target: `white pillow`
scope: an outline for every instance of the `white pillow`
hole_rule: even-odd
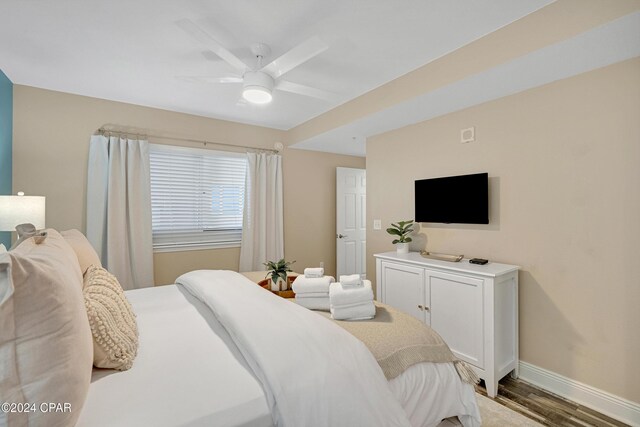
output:
[[[7,252],[6,248],[4,244],[0,244],[0,254]]]
[[[38,406],[34,412],[24,413],[7,413],[0,411],[0,425],[71,426],[75,424],[85,400],[91,377],[93,353],[91,334],[82,296],[82,277],[75,253],[56,230],[48,230],[48,237],[40,244],[36,244],[33,238],[27,239],[14,250],[0,254],[0,290],[5,289],[4,295],[0,295],[0,360],[2,364],[0,371],[0,385],[2,401],[20,403],[50,403],[70,404],[60,412],[41,411]]]

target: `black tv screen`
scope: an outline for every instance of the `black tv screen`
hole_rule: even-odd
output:
[[[488,205],[488,173],[483,173],[418,180],[415,180],[415,222],[475,224],[489,224]]]

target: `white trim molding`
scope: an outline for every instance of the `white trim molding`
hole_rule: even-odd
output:
[[[520,368],[519,377],[523,380],[550,392],[597,411],[632,426],[640,427],[640,404],[625,399],[607,392],[525,362],[519,361]]]

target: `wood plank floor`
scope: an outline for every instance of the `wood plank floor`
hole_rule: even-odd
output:
[[[523,381],[513,379],[508,376],[499,381],[498,396],[493,400],[546,426],[577,426],[616,427],[629,425],[620,422],[593,410],[545,391]],[[476,388],[477,392],[486,396],[486,391],[482,381]]]

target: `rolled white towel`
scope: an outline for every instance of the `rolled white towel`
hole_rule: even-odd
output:
[[[334,277],[328,276],[324,276],[320,278],[308,278],[304,276],[298,276],[294,281],[292,285],[293,291],[297,294],[309,293],[324,292],[326,293],[329,292],[329,285],[335,281]]]
[[[365,320],[374,318],[376,313],[376,308],[374,303],[371,300],[370,302],[354,304],[339,306],[337,307],[331,304],[330,309],[331,317],[336,320]]]
[[[329,311],[330,309],[330,302],[328,296],[322,297],[308,297],[300,296],[296,293],[295,302],[298,304],[308,309],[312,310],[316,310]]]
[[[340,278],[339,282],[341,283],[343,287],[355,287],[362,286],[362,280],[360,275],[358,274],[353,274],[351,275],[341,275]]]
[[[320,267],[316,268],[305,268],[304,271],[304,276],[308,278],[320,278],[324,276],[324,268]]]
[[[373,301],[373,293],[371,283],[369,280],[363,280],[363,285],[359,287],[345,288],[339,282],[330,284],[329,293],[332,306],[339,306],[355,304],[369,302]]]

